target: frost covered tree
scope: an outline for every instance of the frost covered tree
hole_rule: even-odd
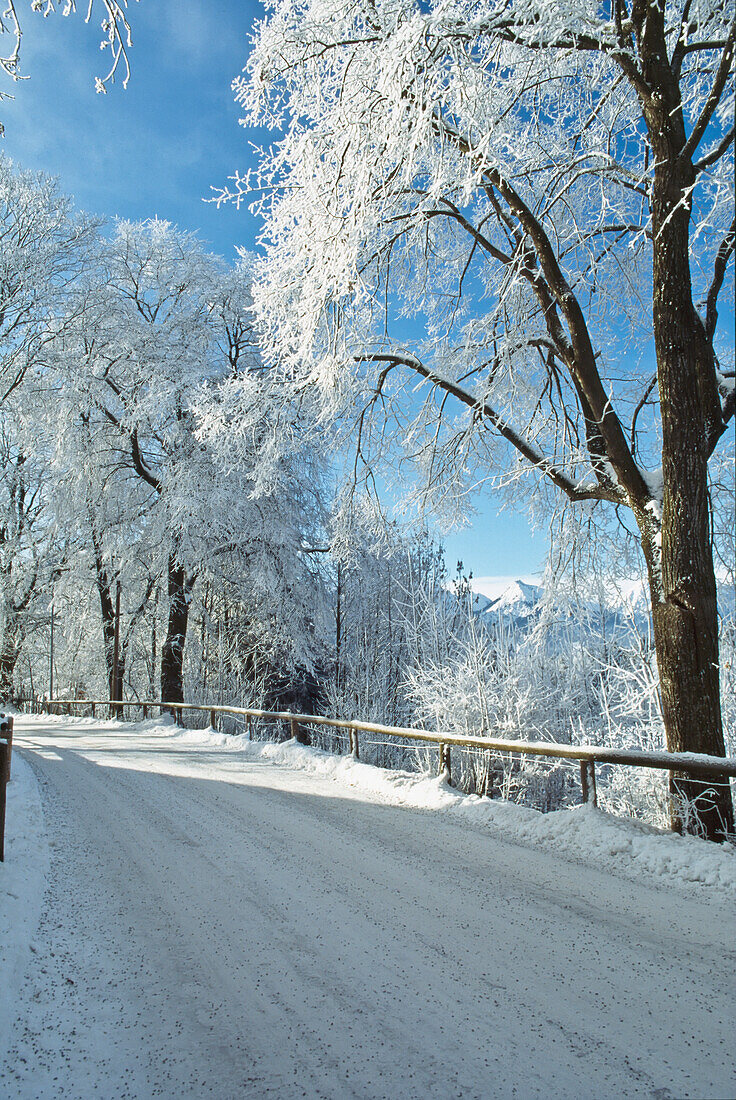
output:
[[[211,463],[207,479],[200,476],[199,492],[205,503],[206,584],[202,612],[210,624],[208,648],[213,652],[212,627],[217,632],[216,651],[230,654],[231,686],[239,682],[249,696],[281,709],[311,710],[318,692],[314,671],[324,665],[326,632],[325,577],[326,526],[328,497],[326,436],[316,442],[309,428],[315,416],[312,400],[287,401],[279,376],[265,367],[254,327],[251,292],[252,257],[245,257],[234,269],[226,270],[210,289],[208,297],[215,369],[195,400],[197,437]],[[207,584],[211,590],[207,613]]]
[[[98,223],[74,211],[71,201],[60,192],[57,181],[42,174],[22,170],[6,157],[0,155],[0,405],[22,384],[28,370],[42,365],[46,354],[64,326],[62,315],[69,321],[72,315],[69,309],[70,293],[80,273],[89,263]]]
[[[418,677],[429,663],[427,648],[442,646],[439,638],[418,624],[445,602],[445,569],[442,551],[424,530],[411,536],[393,524],[386,526],[379,541],[375,538],[374,517],[356,508],[351,516],[337,513],[333,536],[334,582],[334,673],[326,682],[325,689],[330,710],[335,716],[346,715],[390,725],[410,725],[418,719],[406,689],[407,678],[414,670]]]
[[[91,535],[108,652],[112,628],[111,584],[119,568],[111,563],[121,556],[106,549],[104,496],[109,492],[114,502],[129,501],[121,513],[128,517],[127,536],[131,545],[142,522],[151,561],[166,562],[162,569],[168,594],[168,622],[161,655],[162,698],[180,702],[183,697],[182,667],[191,593],[197,577],[197,564],[189,560],[187,516],[196,506],[188,466],[198,454],[191,403],[194,392],[208,376],[208,307],[206,294],[215,266],[197,240],[162,221],[142,223],[119,222],[111,240],[105,242],[79,296],[78,322],[62,343],[57,342],[57,365],[67,405],[79,422],[71,433],[67,417],[59,421],[59,449],[71,448],[70,466],[89,464],[96,476],[87,479],[85,523]],[[136,490],[125,487],[131,478]]]
[[[0,700],[7,702],[15,697],[15,670],[25,640],[44,616],[38,603],[47,603],[51,577],[59,559],[60,549],[54,528],[50,502],[50,480],[49,465],[42,453],[31,454],[32,442],[5,408],[0,415]]]
[[[95,87],[98,92],[104,93],[108,84],[114,81],[119,69],[123,74],[123,87],[127,85],[130,75],[128,52],[131,45],[131,31],[127,16],[128,0],[101,0],[95,7],[95,0],[87,0],[85,22],[90,22],[92,15],[101,9],[104,14],[101,24],[103,35],[100,45],[102,50],[109,50],[110,64],[106,75],[95,77]],[[3,8],[0,12],[0,37],[9,36],[0,46],[0,71],[14,81],[25,79],[21,71],[21,59],[24,17],[21,13],[21,0],[4,0]],[[64,17],[76,12],[76,0],[66,0],[60,5],[54,0],[30,0],[30,11],[49,16],[60,6]],[[8,93],[0,91],[0,101],[9,97]],[[4,131],[0,122],[0,137]]]
[[[45,432],[53,442],[53,502],[57,529],[65,535],[68,559],[66,571],[77,577],[79,588],[87,588],[91,573],[98,598],[108,698],[122,699],[131,644],[140,621],[164,572],[159,548],[160,532],[151,514],[154,502],[150,489],[130,474],[119,435],[93,405],[85,379],[75,372],[88,365],[83,357],[76,361],[70,380],[62,371],[63,386],[56,377],[47,389],[52,408],[46,417]],[[119,611],[116,590],[121,592]]]
[[[708,464],[735,410],[731,351],[719,325],[719,297],[733,268],[733,24],[730,8],[718,0],[612,0],[608,3],[484,0],[360,0],[352,5],[279,0],[258,31],[246,74],[235,86],[250,121],[280,130],[257,178],[237,179],[229,194],[239,200],[261,187],[267,252],[256,297],[271,356],[296,383],[315,382],[339,412],[405,408],[407,444],[437,492],[500,468],[528,467],[584,509],[604,502],[633,514],[648,572],[663,713],[669,749],[722,755],[724,746],[718,679],[717,615],[708,494]],[[673,824],[682,828],[677,799],[698,803],[699,827],[712,839],[734,830],[729,786],[673,778]]]
[[[38,625],[37,605],[42,594],[48,591],[49,577],[61,551],[54,537],[50,501],[50,458],[44,420],[46,409],[37,381],[47,369],[56,343],[76,317],[69,301],[82,271],[88,264],[95,246],[97,222],[77,213],[52,178],[23,170],[4,157],[0,157],[0,517],[0,601],[3,609],[0,648],[0,696],[7,698],[12,694],[15,667],[27,634]]]
[[[160,651],[160,697],[173,703],[184,699],[185,649],[196,584],[218,587],[217,606],[248,606],[250,637],[266,634],[284,653],[287,634],[296,654],[315,626],[302,593],[309,591],[308,551],[323,518],[320,456],[300,446],[294,421],[270,395],[254,337],[250,305],[250,268],[246,259],[232,269],[206,251],[196,238],[162,221],[118,224],[110,240],[101,242],[97,261],[72,301],[78,320],[55,345],[54,382],[57,387],[53,416],[57,473],[69,524],[93,569],[99,595],[105,652],[111,686],[116,585],[122,582],[124,618],[114,697],[118,697],[133,631],[153,614],[151,653],[157,649],[155,609],[148,607],[159,587],[164,590],[165,626]]]

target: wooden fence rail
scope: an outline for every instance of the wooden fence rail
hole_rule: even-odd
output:
[[[464,736],[442,731],[438,732],[408,727],[398,727],[341,718],[332,718],[307,714],[204,704],[174,703],[157,700],[118,701],[77,699],[73,700],[51,700],[42,705],[49,714],[56,708],[66,708],[68,715],[75,708],[91,707],[93,718],[97,707],[111,707],[111,712],[124,716],[125,708],[139,708],[145,718],[151,708],[170,712],[180,719],[185,711],[208,712],[211,726],[216,729],[217,715],[224,714],[247,718],[249,735],[253,718],[289,722],[292,736],[302,743],[310,743],[303,726],[325,726],[348,731],[351,751],[357,758],[359,754],[358,733],[373,733],[439,745],[439,769],[451,782],[451,747],[467,747],[514,755],[530,755],[579,761],[583,801],[596,805],[595,763],[640,767],[688,774],[695,778],[725,782],[736,776],[736,758],[710,756],[691,753],[652,752],[607,748],[589,745],[565,745],[552,742],[531,742]]]

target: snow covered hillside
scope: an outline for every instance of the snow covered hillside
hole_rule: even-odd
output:
[[[253,744],[211,732],[182,732],[160,721],[138,724],[26,719],[18,722],[6,864],[0,868],[0,919],[13,933],[0,939],[4,1039],[0,1095],[16,1098],[96,1097],[337,1098],[697,1097],[734,1095],[736,1084],[732,1052],[736,859],[733,851],[578,809],[544,816],[524,808],[459,795],[438,780],[377,769],[291,744]]]

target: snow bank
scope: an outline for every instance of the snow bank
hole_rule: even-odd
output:
[[[17,752],[12,752],[12,779],[7,788],[5,862],[0,864],[0,983],[0,1035],[8,1035],[15,1018],[16,997],[26,968],[33,938],[39,922],[49,863],[49,851],[38,784],[31,768]]]
[[[449,813],[511,841],[515,840],[604,869],[647,880],[651,885],[708,887],[736,895],[736,848],[729,844],[717,845],[692,837],[683,837],[631,819],[619,818],[585,805],[546,814],[512,803],[458,793],[441,778],[379,768],[357,761],[353,756],[337,756],[290,741],[278,744],[248,741],[246,737],[223,735],[213,730],[172,732],[170,724],[160,730],[187,744],[240,751],[248,759],[268,761],[334,781],[389,804]]]

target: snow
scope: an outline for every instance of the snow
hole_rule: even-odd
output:
[[[486,606],[479,602],[474,608],[481,613],[490,614],[502,610],[526,614],[544,598],[545,589],[539,576],[528,575],[523,577],[499,576],[472,578],[470,582],[473,592],[488,601]],[[609,611],[648,615],[649,605],[649,589],[647,581],[642,578],[620,578],[611,584],[606,593],[606,605]],[[721,572],[717,574],[717,589],[719,612],[723,615],[734,614],[734,588],[725,573]],[[599,611],[598,602],[590,602],[591,612]]]
[[[696,884],[725,891],[736,903],[736,851],[731,844],[717,845],[691,837],[684,837],[629,819],[622,819],[585,805],[546,814],[508,802],[458,793],[442,778],[373,767],[348,756],[337,756],[290,740],[280,743],[250,741],[244,736],[234,737],[209,730],[176,731],[174,738],[182,743],[242,752],[246,758],[274,763],[308,772],[362,792],[386,804],[417,809],[444,811],[507,838],[530,843],[544,850],[576,859],[597,867],[607,866],[611,871],[651,882],[659,878],[663,886]],[[698,762],[697,754],[688,754],[694,764]]]
[[[661,521],[661,507],[663,496],[664,475],[662,467],[649,471],[640,468],[641,475],[650,493],[652,498],[647,507],[657,519]]]
[[[508,575],[500,575],[477,577],[471,578],[470,584],[473,591],[486,597],[490,602],[494,602],[504,595],[510,586],[519,583],[532,586],[541,586],[541,576],[529,574],[519,577]]]
[[[14,752],[11,765],[11,780],[7,788],[5,854],[5,862],[0,865],[0,986],[3,992],[0,1002],[0,1034],[7,1035],[14,1016],[12,1009],[32,947],[32,939],[40,919],[42,898],[49,862],[49,850],[45,830],[39,789],[32,769],[19,753]]]
[[[502,594],[491,606],[493,611],[534,607],[541,598],[543,590],[540,586],[525,583],[518,580],[507,587]]]
[[[0,957],[4,1034],[0,1094],[18,1100],[59,1097],[265,1097],[518,1098],[733,1095],[736,1087],[732,1054],[733,968],[724,961],[733,947],[736,856],[725,848],[671,836],[583,808],[545,816],[517,806],[462,796],[438,778],[382,770],[289,742],[273,745],[155,722],[132,724],[62,719],[18,720],[8,823],[8,862],[0,868],[3,929],[13,929]],[[39,797],[27,761],[38,778],[52,854],[47,861]]]

